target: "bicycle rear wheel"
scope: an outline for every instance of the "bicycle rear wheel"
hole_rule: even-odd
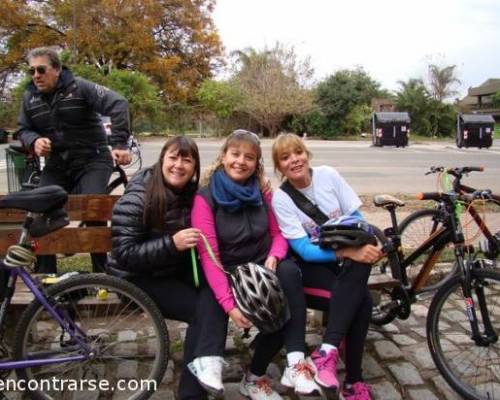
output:
[[[164,319],[155,304],[142,290],[123,280],[109,276],[97,274],[87,274],[68,279],[47,289],[47,297],[59,313],[76,324],[79,337],[91,348],[91,354],[85,360],[64,362],[17,370],[18,378],[37,382],[38,388],[29,394],[35,399],[67,399],[69,389],[76,396],[90,390],[96,392],[97,398],[120,399],[148,399],[160,383],[165,371],[168,360],[169,339]],[[85,354],[84,349],[51,316],[38,301],[34,301],[24,312],[16,328],[14,350],[16,359],[31,359],[35,358],[51,360],[59,358]],[[79,385],[86,380],[83,386],[60,388],[52,384],[43,386],[43,382],[54,378],[59,381],[66,379]],[[103,381],[109,386],[109,390],[98,384]],[[91,384],[99,386],[93,388]]]
[[[485,269],[473,269],[471,273],[471,279],[472,297],[474,301],[481,334],[484,334],[484,317],[481,313],[477,294],[484,290],[487,311],[497,337],[487,346],[477,345],[471,338],[471,328],[468,317],[466,303],[462,291],[462,276],[455,276],[443,285],[434,296],[428,312],[427,323],[427,335],[429,348],[434,361],[439,370],[450,386],[466,399],[491,399],[500,398],[500,341],[498,337],[500,333],[500,274],[497,270]]]
[[[423,209],[415,212],[406,217],[401,223],[399,227],[403,252],[405,258],[412,253],[428,238],[442,226],[442,214],[440,210],[436,209]],[[457,273],[457,267],[455,263],[454,250],[451,241],[439,254],[437,260],[425,285],[419,290],[422,292],[432,291],[436,290],[454,275]],[[425,252],[410,265],[406,269],[407,276],[410,282],[413,282],[422,268],[423,264],[428,258],[433,248]]]

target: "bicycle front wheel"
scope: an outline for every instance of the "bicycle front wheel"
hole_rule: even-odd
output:
[[[24,312],[17,326],[15,336],[15,359],[44,359],[52,361],[59,358],[85,355],[85,360],[53,363],[31,368],[17,370],[18,378],[36,383],[36,388],[29,394],[35,399],[66,399],[70,391],[75,397],[88,391],[96,392],[96,398],[141,400],[149,398],[160,383],[166,369],[169,345],[168,332],[162,315],[151,299],[141,290],[128,282],[114,277],[98,274],[89,274],[67,279],[47,289],[47,297],[49,301],[65,321],[72,321],[76,336],[86,344],[88,351],[49,314],[39,301],[35,300]],[[63,381],[67,387],[60,388]]]
[[[486,316],[491,320],[496,338],[492,340],[486,345],[478,345],[472,340],[471,327],[469,322],[466,303],[462,291],[462,276],[455,276],[443,285],[436,293],[429,308],[427,322],[427,335],[429,348],[434,361],[439,370],[450,386],[466,399],[483,400],[500,398],[500,341],[498,337],[500,333],[500,272],[489,269],[473,269],[471,273],[471,286],[478,322],[479,332],[484,335]],[[486,301],[482,310],[479,304],[481,297]]]
[[[422,209],[411,214],[402,221],[399,227],[401,238],[401,244],[405,258],[412,253],[427,239],[442,226],[442,214],[440,210],[436,209]],[[455,261],[453,246],[451,242],[442,249],[437,258],[431,273],[423,287],[419,289],[420,292],[435,291],[448,280],[457,273],[457,267]],[[407,277],[412,284],[422,268],[424,263],[430,255],[432,247],[419,257],[410,265],[406,269]]]

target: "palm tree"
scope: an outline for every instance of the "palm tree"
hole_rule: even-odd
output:
[[[430,91],[433,97],[437,100],[441,102],[445,99],[451,97],[459,92],[451,88],[455,84],[460,84],[461,82],[456,76],[455,70],[456,66],[452,65],[441,68],[436,65],[432,64],[428,66],[429,70]]]

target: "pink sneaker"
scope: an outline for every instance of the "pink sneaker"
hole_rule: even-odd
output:
[[[319,385],[325,388],[335,390],[339,387],[339,383],[337,377],[337,371],[336,371],[338,359],[338,349],[332,349],[327,353],[319,349],[317,349],[311,354],[311,358],[316,369],[315,380]]]
[[[357,382],[351,385],[344,384],[344,386],[341,393],[340,398],[344,400],[372,400],[370,390],[370,386],[363,382]]]

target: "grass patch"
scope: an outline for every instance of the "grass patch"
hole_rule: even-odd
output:
[[[420,209],[424,209],[435,208],[436,202],[429,200],[418,200],[415,196],[417,192],[414,194],[410,194],[396,193],[391,195],[405,202],[405,206],[403,208],[404,211],[415,211]],[[387,212],[382,209],[375,207],[373,204],[373,196],[375,196],[371,194],[369,195],[359,195],[363,205],[361,206],[360,210],[363,212]]]
[[[92,266],[91,259],[89,254],[77,254],[68,257],[66,256],[58,256],[57,263],[58,272],[63,273],[69,272],[78,271],[92,272]]]
[[[453,140],[453,136],[439,136],[435,137],[425,136],[417,134],[411,133],[409,141],[410,140],[411,143],[428,142],[448,142],[451,140]]]
[[[496,123],[498,124],[495,124],[494,134],[494,138],[496,139],[500,139],[500,124]]]

